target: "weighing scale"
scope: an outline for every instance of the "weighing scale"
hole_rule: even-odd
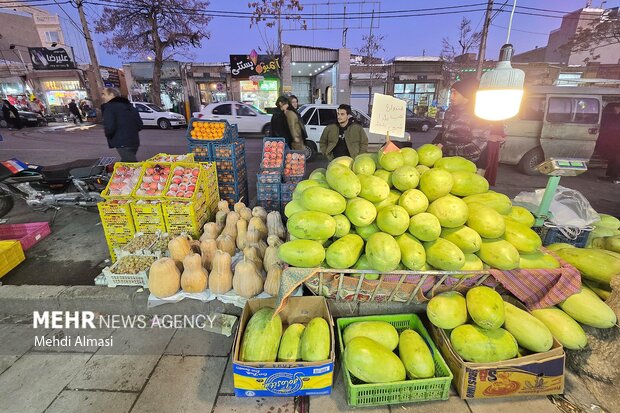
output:
[[[587,171],[587,162],[585,159],[559,158],[550,158],[537,166],[538,171],[549,177],[542,200],[534,215],[536,216],[535,226],[538,227],[542,226],[546,219],[549,218],[549,209],[562,176],[577,176]]]

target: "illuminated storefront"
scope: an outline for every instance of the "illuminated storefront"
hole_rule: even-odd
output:
[[[79,80],[41,80],[41,86],[45,93],[45,98],[48,106],[52,112],[63,112],[66,106],[74,99],[78,104],[82,100],[87,98],[87,91]]]
[[[244,80],[240,81],[240,97],[242,102],[250,104],[262,110],[263,110],[267,107],[273,107],[278,97],[279,83],[279,79],[267,79],[258,81],[248,80]]]
[[[225,82],[197,82],[200,98],[200,105],[207,105],[211,103],[215,103],[224,101],[228,100],[228,96],[226,84]]]
[[[233,83],[233,93],[241,101],[252,105],[262,110],[268,107],[273,107],[278,97],[280,86],[281,65],[280,60],[280,55],[260,55],[253,49],[248,55],[230,55],[230,70]]]

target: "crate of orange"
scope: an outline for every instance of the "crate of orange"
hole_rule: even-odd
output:
[[[227,121],[217,121],[192,118],[189,123],[186,136],[189,142],[195,143],[214,142],[218,141],[223,143],[233,138],[233,129]]]

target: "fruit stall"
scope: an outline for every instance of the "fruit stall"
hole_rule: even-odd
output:
[[[175,297],[233,299],[242,310],[233,348],[233,382],[237,397],[330,395],[336,366],[340,365],[349,406],[374,406],[448,399],[452,384],[462,399],[562,394],[564,390],[567,354],[588,349],[588,337],[582,326],[612,330],[617,324],[617,315],[605,301],[613,294],[609,282],[620,273],[620,220],[602,213],[584,248],[575,247],[580,242],[566,238],[550,244],[542,241],[533,213],[491,189],[472,162],[460,157],[444,157],[435,145],[384,151],[334,159],[327,167],[305,172],[304,155],[289,151],[281,138],[264,138],[256,207],[245,204],[241,190],[245,163],[243,143],[230,125],[204,127],[193,121],[189,127],[190,154],[177,159],[159,158],[135,165],[118,164],[100,211],[114,263],[106,273],[119,286],[118,273],[132,274],[154,299],[168,304]],[[374,314],[363,316],[338,313],[339,302],[371,307]],[[172,208],[192,217],[193,226],[182,227],[170,217]],[[224,186],[232,186],[234,195],[225,196]],[[302,285],[306,296],[297,296]]]

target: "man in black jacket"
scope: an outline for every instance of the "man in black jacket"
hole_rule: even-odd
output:
[[[128,100],[120,96],[120,92],[114,88],[105,88],[102,93],[102,98],[104,103],[102,106],[104,130],[110,148],[116,148],[121,158],[121,162],[137,162],[136,155],[140,144],[139,137],[139,131],[142,129],[143,123],[138,112]]]
[[[80,123],[84,123],[79,109],[75,101],[75,99],[72,99],[70,103],[67,105],[70,112],[73,116],[73,120],[76,125],[78,119]]]
[[[280,96],[276,101],[276,108],[272,116],[271,121],[270,130],[271,128],[271,136],[285,138],[286,143],[291,149],[292,138],[286,116],[286,111],[288,110],[289,104],[288,98],[285,96]]]

